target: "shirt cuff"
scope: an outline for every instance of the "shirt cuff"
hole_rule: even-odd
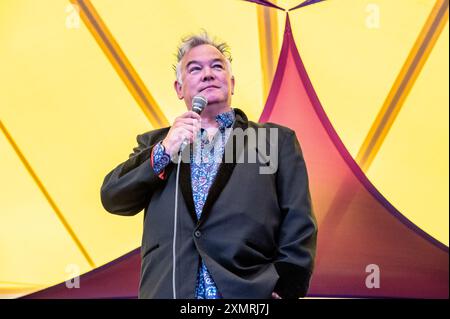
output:
[[[161,179],[165,179],[165,172],[164,170],[166,166],[170,163],[170,155],[165,152],[165,148],[162,144],[162,140],[153,147],[151,155],[151,164],[152,168],[156,175]]]

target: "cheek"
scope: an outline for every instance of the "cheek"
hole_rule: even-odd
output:
[[[185,87],[186,90],[190,91],[194,91],[196,90],[198,86],[198,82],[199,82],[197,78],[195,77],[190,77],[187,81]]]
[[[191,82],[186,82],[183,88],[183,91],[185,95],[190,95],[190,92],[192,92],[194,86],[193,85]]]
[[[221,81],[223,84],[225,86],[230,88],[231,86],[231,77],[226,74],[221,77]]]
[[[231,90],[232,86],[231,82],[230,80],[226,78],[226,79],[223,80],[223,88],[227,91]]]

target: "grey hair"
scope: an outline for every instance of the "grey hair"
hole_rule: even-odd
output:
[[[176,75],[176,79],[178,83],[182,84],[181,75],[181,61],[184,56],[192,49],[198,46],[207,44],[213,46],[221,52],[226,59],[227,67],[231,74],[231,63],[232,59],[229,45],[225,42],[220,42],[215,38],[211,38],[207,32],[205,31],[198,34],[195,34],[182,38],[181,43],[178,47],[176,55],[177,61],[176,65],[173,66]]]

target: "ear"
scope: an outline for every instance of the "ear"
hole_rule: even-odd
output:
[[[178,97],[180,100],[184,98],[183,94],[182,93],[182,86],[177,80],[175,81],[174,82],[174,88],[176,92]]]
[[[231,79],[231,92],[232,96],[234,94],[235,80],[234,76],[232,76]]]

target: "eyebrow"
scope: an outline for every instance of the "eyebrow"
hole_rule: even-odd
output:
[[[190,61],[186,64],[186,69],[192,64],[200,64],[202,63],[196,60],[192,60]],[[224,63],[223,59],[217,58],[216,58],[212,60],[211,63],[218,62]]]

